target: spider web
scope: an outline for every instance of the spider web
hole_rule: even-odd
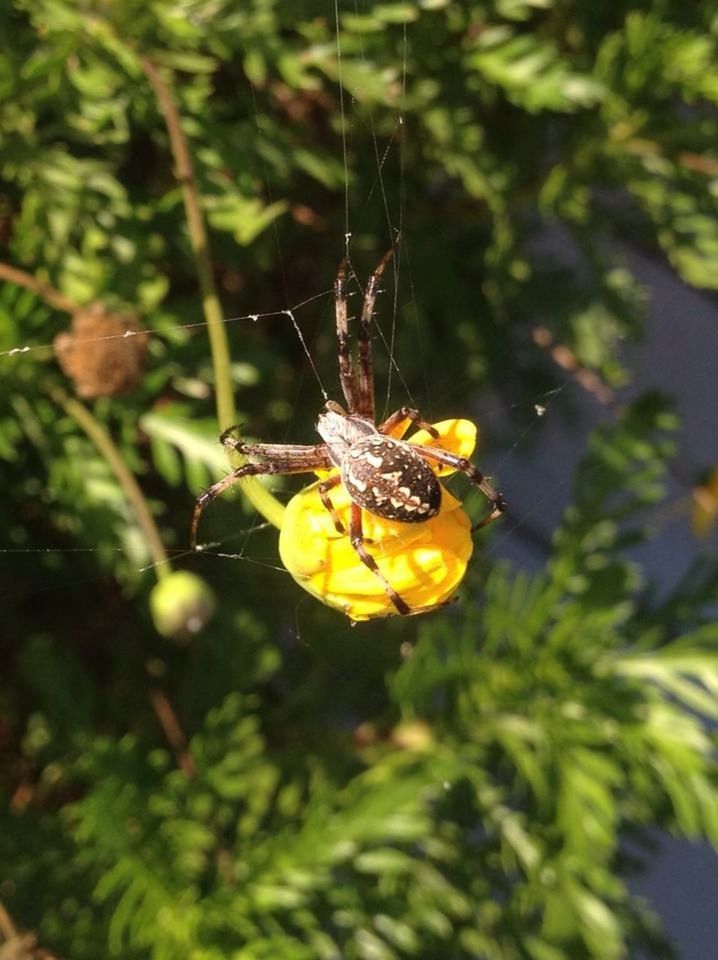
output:
[[[422,288],[413,275],[410,254],[412,237],[405,234],[406,190],[404,180],[404,117],[398,111],[391,135],[384,141],[377,133],[371,110],[369,120],[373,153],[374,181],[366,196],[353,196],[348,163],[353,118],[352,105],[347,103],[343,78],[343,53],[341,44],[339,0],[333,0],[336,31],[337,82],[344,175],[344,218],[342,242],[336,260],[346,255],[354,284],[362,296],[361,282],[352,265],[352,229],[357,210],[379,203],[385,222],[384,248],[390,247],[400,235],[404,242],[391,264],[389,283],[384,283],[384,301],[375,322],[377,348],[384,350],[388,365],[386,380],[381,393],[377,392],[377,408],[383,407],[384,415],[401,403],[392,400],[395,392],[401,390],[402,401],[431,414],[413,394],[402,372],[401,358],[397,354],[397,329],[400,305],[407,289],[410,308],[419,314]],[[330,395],[304,333],[303,317],[322,304],[331,313],[332,291],[330,286],[307,298],[292,303],[286,275],[280,229],[275,222],[271,226],[287,306],[277,310],[249,312],[224,319],[226,325],[256,324],[283,317],[305,356],[311,386],[325,401]],[[258,557],[250,545],[254,534],[268,525],[256,518],[247,520],[217,542],[205,543],[195,562],[199,571],[208,558],[241,560],[287,574],[275,559]],[[520,435],[512,438],[499,459],[489,464],[488,472],[502,489],[515,452],[523,447],[534,428],[545,419],[562,388],[535,397],[533,416]],[[468,380],[454,377],[450,390],[438,393],[434,388],[434,372],[420,340],[417,345],[423,372],[423,394],[443,408],[450,399],[458,416],[474,416],[467,406]],[[517,531],[529,529],[529,522],[557,495],[555,486],[533,498],[528,510],[515,510],[502,521],[500,532],[494,534],[487,549],[491,553],[499,551]],[[0,546],[1,554],[92,554],[100,551],[92,547],[61,547],[48,545],[37,547]],[[52,342],[37,344],[18,344],[0,352],[0,360],[8,364],[53,350]],[[205,327],[205,320],[175,325],[174,329],[150,328],[143,332],[171,341],[177,330],[190,331]],[[111,579],[113,575],[103,573],[95,577],[84,577],[61,587],[34,585],[32,595]],[[128,327],[116,335],[95,337],[75,341],[84,345],[134,339],[138,332]],[[384,171],[388,164],[399,165],[399,196],[391,196]],[[404,24],[401,75],[402,93],[406,91],[409,27]],[[167,549],[168,561],[180,560],[191,553],[186,548]],[[265,169],[265,188],[268,199],[272,203],[271,179]],[[255,101],[256,137],[262,137],[258,108]],[[291,438],[295,424],[288,419],[285,439]],[[150,563],[138,568],[138,573],[150,570],[158,564]],[[13,598],[13,593],[0,593],[0,600]],[[118,546],[114,551],[122,555],[126,548]],[[364,53],[360,42],[360,57],[364,62]],[[377,238],[377,246],[382,247],[382,238]],[[565,477],[557,486],[566,486]]]

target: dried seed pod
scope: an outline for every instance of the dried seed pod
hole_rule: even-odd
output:
[[[79,310],[73,315],[71,329],[58,335],[54,341],[55,355],[64,373],[74,382],[77,395],[86,399],[127,393],[134,389],[141,379],[147,352],[148,336],[135,316],[109,313],[98,303]]]

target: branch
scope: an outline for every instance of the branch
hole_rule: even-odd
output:
[[[582,388],[592,395],[601,404],[617,412],[618,406],[615,394],[611,388],[594,372],[582,365],[574,353],[565,345],[555,342],[551,333],[546,327],[536,325],[531,332],[534,342],[540,347],[548,352],[556,364],[571,375]]]
[[[22,287],[32,292],[50,306],[56,309],[72,314],[78,311],[80,307],[47,282],[39,280],[31,274],[5,263],[0,262],[0,278],[6,281]]]
[[[193,759],[187,748],[186,738],[181,727],[175,711],[167,696],[158,688],[151,688],[150,693],[150,698],[153,709],[168,742],[173,750],[178,766],[187,777],[193,777],[196,773],[196,767]]]

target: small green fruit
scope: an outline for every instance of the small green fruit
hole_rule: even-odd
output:
[[[187,571],[177,571],[161,579],[155,586],[150,595],[150,609],[155,627],[162,636],[183,640],[188,640],[203,629],[215,611],[216,603],[213,591],[201,578]]]

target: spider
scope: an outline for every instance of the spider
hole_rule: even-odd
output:
[[[502,494],[497,493],[481,472],[467,459],[437,447],[413,445],[389,435],[406,420],[437,438],[439,432],[414,409],[403,405],[380,424],[376,424],[371,332],[376,300],[382,275],[395,250],[393,246],[384,256],[368,280],[359,321],[355,359],[349,340],[347,258],[341,262],[334,285],[334,295],[340,382],[347,409],[328,399],[315,427],[323,442],[315,445],[255,443],[238,440],[231,435],[238,427],[231,427],[220,436],[221,444],[245,457],[259,458],[259,462],[244,463],[196,498],[191,529],[191,549],[197,550],[197,529],[203,509],[232,485],[249,476],[277,474],[299,474],[338,468],[338,472],[318,484],[319,495],[339,534],[348,533],[332,504],[330,491],[342,483],[351,500],[348,537],[359,558],[375,574],[398,614],[407,615],[413,611],[389,583],[369,551],[363,534],[362,511],[399,523],[418,524],[437,515],[441,506],[441,486],[431,465],[444,465],[465,474],[482,492],[489,504],[489,512],[471,528],[477,531],[499,517],[506,508]]]

